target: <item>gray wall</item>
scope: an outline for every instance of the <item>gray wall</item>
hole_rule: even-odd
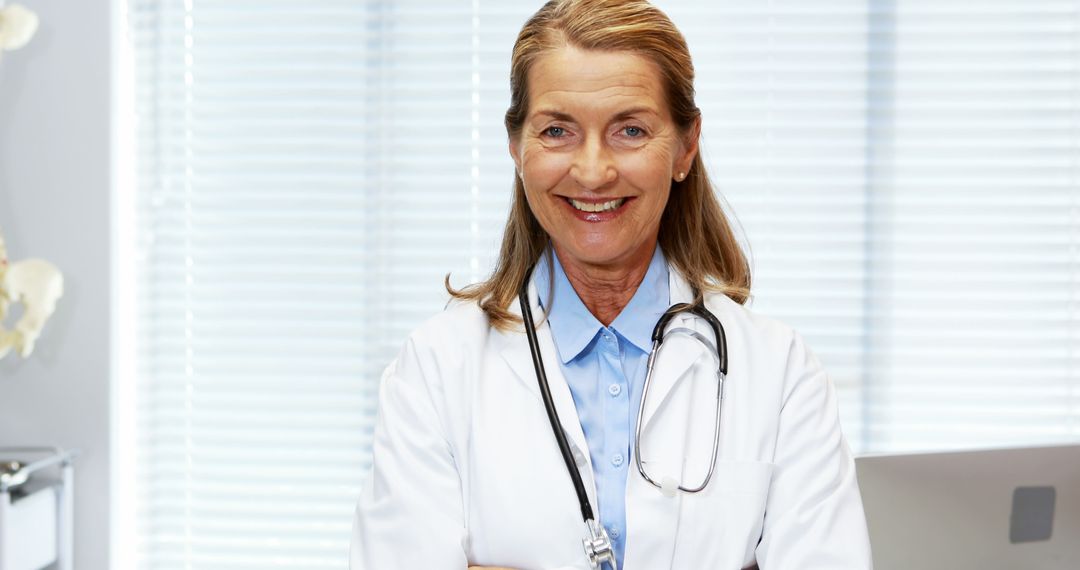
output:
[[[58,265],[65,275],[65,294],[30,358],[25,361],[13,353],[0,362],[0,445],[53,444],[82,450],[76,471],[76,570],[104,570],[108,568],[109,522],[109,479],[110,171],[110,0],[18,0],[39,14],[42,25],[30,44],[18,51],[5,53],[0,63],[0,228],[5,234],[11,260],[40,256]]]

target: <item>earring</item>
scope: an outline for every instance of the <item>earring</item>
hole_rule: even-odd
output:
[[[678,174],[677,181],[681,181],[680,182],[685,178],[686,174],[683,172],[679,172]]]

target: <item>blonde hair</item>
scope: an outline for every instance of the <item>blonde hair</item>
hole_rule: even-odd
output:
[[[516,40],[511,61],[511,104],[504,117],[509,138],[518,138],[528,113],[528,73],[533,64],[544,54],[569,44],[588,50],[633,52],[654,62],[660,70],[670,113],[682,134],[689,136],[701,114],[694,101],[694,70],[685,39],[664,12],[642,0],[550,0],[525,23]],[[696,291],[719,291],[742,305],[750,296],[751,270],[720,204],[698,152],[684,180],[672,183],[671,193],[660,223],[659,244],[666,258]],[[488,280],[455,290],[446,276],[446,288],[454,299],[479,303],[493,327],[505,330],[522,321],[509,310],[525,277],[549,245],[549,237],[530,210],[521,178],[515,176],[513,197],[496,266]]]

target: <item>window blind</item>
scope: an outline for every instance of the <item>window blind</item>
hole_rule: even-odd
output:
[[[950,1],[897,2],[872,15],[876,38],[870,53],[869,84],[871,149],[867,180],[872,233],[868,257],[874,282],[868,335],[864,439],[871,448],[890,449],[984,446],[1080,439],[1080,322],[1078,318],[1080,222],[1080,1],[974,2]]]
[[[710,2],[671,1],[660,3],[687,37],[695,63],[697,99],[703,114],[703,156],[719,192],[729,205],[728,214],[744,230],[744,249],[752,260],[754,282],[751,309],[779,318],[798,329],[825,364],[839,392],[847,437],[858,443],[863,417],[861,383],[866,374],[864,350],[868,328],[867,250],[868,237],[866,163],[868,151],[867,104],[868,8],[865,2]]]
[[[509,53],[520,26],[541,2],[308,0],[127,0],[135,60],[137,290],[137,558],[139,568],[342,568],[353,509],[368,462],[378,377],[411,329],[444,306],[443,275],[459,286],[483,278],[492,266],[514,178],[501,119],[507,105]],[[1080,437],[1080,380],[1078,376],[1080,53],[1080,0],[960,2],[956,0],[695,2],[658,1],[688,37],[698,74],[698,102],[704,112],[704,158],[753,258],[756,309],[800,329],[840,389],[844,429],[855,449],[877,451],[1052,441]]]
[[[743,228],[754,263],[755,297],[751,307],[796,326],[818,353],[839,389],[842,418],[849,441],[858,451],[903,451],[1076,441],[1080,436],[1080,379],[1077,325],[1080,135],[1080,1],[891,1],[661,2],[688,37],[698,71],[698,99],[704,113],[704,157]]]
[[[491,265],[513,175],[502,132],[508,50],[531,5],[479,8],[479,2],[239,1],[222,2],[132,0],[130,7],[136,58],[140,256],[139,285],[139,566],[153,568],[341,568],[345,560],[351,517],[368,461],[379,374],[397,352],[408,331],[447,302],[441,281],[449,271],[458,286],[481,278]]]

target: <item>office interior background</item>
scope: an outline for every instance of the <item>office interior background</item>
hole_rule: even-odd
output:
[[[80,569],[342,568],[354,506],[368,463],[379,376],[411,329],[445,305],[444,275],[458,286],[483,278],[492,266],[514,176],[501,117],[508,104],[509,55],[516,33],[541,2],[513,0],[21,0],[41,17],[38,33],[26,47],[0,58],[0,224],[10,256],[48,258],[64,271],[67,289],[32,358],[0,359],[0,445],[53,444],[80,449],[76,493],[76,557]],[[800,329],[838,386],[844,432],[856,453],[1027,445],[1080,440],[1080,0],[657,0],[686,35],[696,65],[705,161],[753,259],[755,309]]]

